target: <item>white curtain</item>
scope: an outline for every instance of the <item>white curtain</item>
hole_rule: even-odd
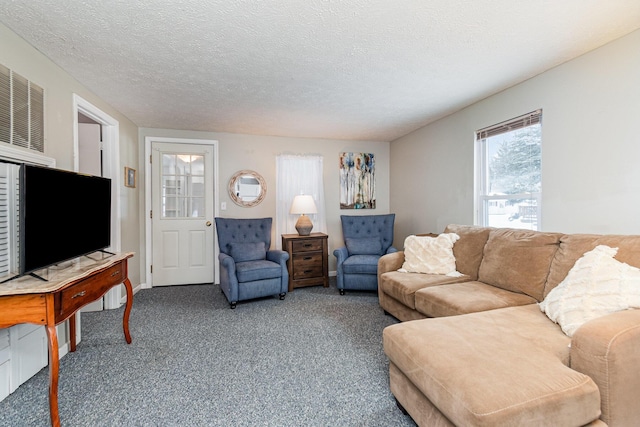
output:
[[[313,224],[312,232],[327,232],[323,183],[323,157],[319,155],[307,155],[281,154],[276,157],[276,218],[275,222],[276,248],[281,249],[281,234],[296,234],[295,224],[298,219],[298,215],[288,214],[295,195],[302,194],[312,195],[319,213],[308,215]]]

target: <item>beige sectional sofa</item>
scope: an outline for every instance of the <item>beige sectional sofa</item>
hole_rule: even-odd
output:
[[[609,274],[613,280],[604,280],[610,287],[622,282],[635,292],[640,264],[640,236],[595,235],[551,233],[522,230],[450,225],[443,231],[460,236],[452,248],[457,274],[426,274],[400,271],[405,260],[404,251],[382,256],[378,268],[379,299],[382,309],[403,322],[384,328],[383,345],[390,364],[390,387],[400,406],[421,426],[526,426],[640,426],[640,310],[622,310],[586,321],[569,334],[563,330],[576,315],[592,305],[586,297],[623,303],[630,299],[619,288],[602,297],[597,295],[603,274]],[[614,260],[589,262],[585,254],[598,252],[601,246],[618,249]],[[579,295],[578,308],[567,309],[569,293]],[[565,314],[556,323],[550,319],[554,300],[555,310]],[[609,263],[625,273],[607,273]]]

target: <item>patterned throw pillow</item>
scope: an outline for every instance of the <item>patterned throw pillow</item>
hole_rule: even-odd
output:
[[[432,274],[459,275],[456,270],[455,258],[453,252],[453,245],[460,237],[455,233],[443,233],[436,237],[420,236],[411,235],[406,238],[404,244],[404,252],[405,260],[402,267],[399,271]]]
[[[578,259],[563,281],[555,287],[539,305],[540,309],[553,321],[558,324],[566,335],[572,336],[579,327],[586,322],[613,312],[636,308],[640,308],[640,269],[614,259],[618,249],[603,245],[599,245]]]

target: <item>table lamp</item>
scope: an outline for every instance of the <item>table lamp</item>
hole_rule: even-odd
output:
[[[309,236],[313,226],[310,218],[304,214],[314,214],[318,212],[312,196],[310,195],[296,195],[290,209],[290,214],[301,214],[295,226],[300,236]]]

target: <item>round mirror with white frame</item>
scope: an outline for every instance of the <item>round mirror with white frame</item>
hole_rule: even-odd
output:
[[[261,175],[254,171],[250,170],[241,170],[234,174],[229,181],[228,190],[230,196],[233,202],[242,207],[252,207],[257,205],[262,202],[266,194],[267,189],[265,180]]]

